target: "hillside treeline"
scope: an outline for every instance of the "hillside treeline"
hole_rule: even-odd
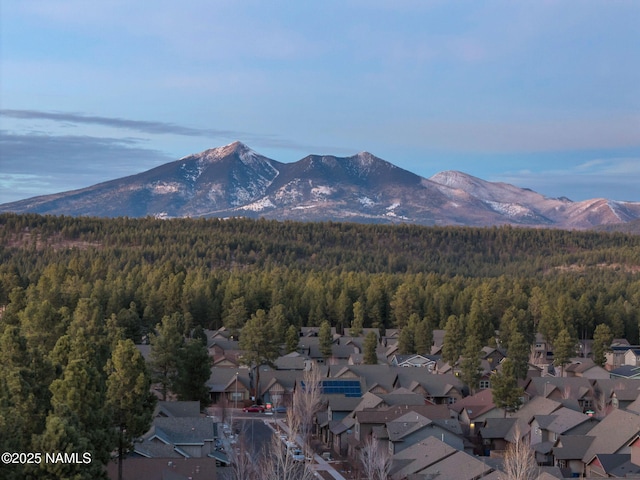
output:
[[[52,327],[51,335],[64,329],[81,299],[91,299],[101,317],[114,319],[134,341],[140,341],[164,316],[179,313],[185,316],[185,327],[217,328],[229,321],[240,325],[259,309],[268,312],[277,305],[291,325],[318,325],[327,318],[339,330],[352,324],[356,302],[364,313],[364,326],[403,327],[412,313],[429,320],[433,326],[443,328],[451,314],[463,318],[481,314],[485,326],[496,329],[513,318],[527,327],[528,337],[535,329],[552,336],[567,326],[577,338],[590,338],[597,324],[607,323],[615,335],[637,343],[640,314],[640,237],[616,233],[574,232],[545,229],[390,226],[335,223],[300,223],[242,219],[212,220],[101,219],[7,214],[0,217],[0,305],[6,306],[2,322],[14,324],[25,320]]]

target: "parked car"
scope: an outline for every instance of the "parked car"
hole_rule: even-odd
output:
[[[273,412],[277,414],[286,414],[287,412],[287,407],[285,406],[278,406],[274,408],[273,407]]]
[[[253,406],[243,408],[243,412],[263,413],[265,410],[265,408],[263,406],[259,405],[251,405]]]
[[[289,453],[294,461],[299,462],[309,461],[312,460],[308,457],[306,457],[301,449],[294,449],[289,451]]]

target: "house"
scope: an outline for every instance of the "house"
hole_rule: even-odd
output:
[[[565,407],[561,407],[548,415],[535,415],[530,422],[530,444],[536,453],[536,460],[539,465],[554,465],[554,460],[552,450],[556,442],[561,435],[583,435],[592,429],[597,420],[590,416]]]
[[[574,478],[583,474],[584,466],[582,459],[586,453],[594,439],[594,437],[586,435],[560,435],[556,441],[551,451],[555,461],[555,465],[564,470],[569,470]]]
[[[270,370],[261,372],[260,377],[260,397],[264,403],[270,403],[275,406],[285,405],[291,405],[296,384],[302,377],[303,373],[298,370]]]
[[[214,366],[236,368],[240,365],[240,359],[242,352],[239,348],[239,344],[237,340],[233,340],[222,337],[216,337],[208,342],[207,348],[210,356],[213,360]]]
[[[449,406],[449,407],[463,427],[464,433],[468,435],[475,435],[479,427],[485,423],[486,419],[491,418],[504,418],[505,414],[504,409],[497,408],[493,402],[493,394],[491,389],[485,389],[474,395],[466,397]]]
[[[274,362],[276,369],[281,370],[305,370],[309,365],[311,358],[298,352],[291,352],[276,359]]]
[[[603,368],[595,364],[593,360],[589,358],[577,358],[571,359],[571,363],[563,368],[562,371],[563,376],[568,377],[581,377],[589,379],[606,379],[610,378],[609,372]]]
[[[434,373],[438,356],[413,354],[407,355],[394,354],[391,358],[389,365],[401,367],[417,367],[426,368],[429,373]]]
[[[492,467],[470,455],[449,446],[435,437],[430,437],[392,456],[391,479],[397,480],[437,478],[439,480],[475,480],[482,479],[491,480],[497,478]]]
[[[200,417],[200,401],[158,401],[154,410],[153,417]]]
[[[487,361],[490,370],[494,370],[506,357],[506,353],[504,350],[486,346],[481,349],[481,359]]]
[[[634,465],[631,461],[631,454],[598,454],[587,464],[586,468],[590,473],[591,476],[601,478],[622,478],[633,477],[637,478],[640,473],[640,466]]]
[[[636,438],[640,432],[640,416],[628,411],[615,409],[592,428],[587,435],[594,438],[581,460],[584,465],[584,475],[589,476],[597,473],[601,467],[592,462],[597,455],[608,454],[627,454],[631,453],[631,444]]]
[[[640,366],[622,365],[612,370],[609,373],[612,379],[618,378],[631,379],[640,379]]]
[[[511,430],[513,429],[517,422],[517,418],[487,418],[482,426],[478,430],[478,437],[482,446],[482,451],[485,456],[489,456],[494,451],[503,452],[507,447],[509,442],[506,440]]]
[[[625,360],[632,357],[626,355],[629,350],[640,349],[640,345],[630,345],[626,339],[614,339],[610,347],[609,351],[605,353],[606,363],[607,370],[613,370],[621,366],[626,365]],[[637,366],[636,364],[632,364],[632,366]]]
[[[458,422],[449,418],[439,421],[430,419],[416,412],[410,411],[393,420],[386,423],[384,429],[385,436],[382,438],[387,440],[389,454],[393,455],[412,445],[430,437],[440,438],[445,443],[458,450],[464,450],[464,442],[461,429]]]
[[[123,476],[125,479],[148,480],[216,480],[217,476],[216,458],[160,458],[128,457],[123,462]],[[114,480],[118,479],[118,463],[113,461],[107,464],[107,472],[109,479]]]
[[[152,423],[151,429],[142,437],[140,442],[135,442],[134,451],[137,455],[148,458],[205,458],[215,452],[216,429],[212,418],[208,417],[155,417]]]
[[[593,385],[589,379],[580,377],[535,377],[528,380],[524,387],[525,395],[528,399],[538,396],[561,402],[571,400],[577,402],[581,410],[585,412],[594,408],[596,399],[595,391]]]
[[[215,404],[226,404],[237,408],[241,408],[245,402],[250,401],[251,396],[250,391],[251,381],[248,369],[235,369],[220,367],[212,367],[210,379],[205,383],[209,389],[211,401]]]

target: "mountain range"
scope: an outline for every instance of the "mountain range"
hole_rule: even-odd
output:
[[[367,152],[345,157],[310,155],[294,163],[284,163],[262,156],[239,141],[177,160],[138,174],[109,181],[82,189],[37,197],[0,205],[0,212],[33,213],[59,215],[112,217],[122,216],[135,217],[155,216],[161,218],[184,217],[262,217],[281,220],[314,221],[349,221],[365,223],[409,223],[427,225],[487,226],[509,224],[526,226],[580,229],[631,222],[640,218],[640,202],[621,202],[600,198],[576,202],[564,197],[551,199],[531,190],[504,183],[489,182],[458,171],[447,171],[425,178],[398,167]]]

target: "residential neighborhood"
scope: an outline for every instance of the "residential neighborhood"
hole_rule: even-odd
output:
[[[324,466],[312,462],[311,469],[330,478],[363,478],[362,453],[373,441],[379,455],[388,459],[388,477],[394,480],[443,479],[505,479],[506,453],[516,444],[524,443],[531,453],[534,478],[640,478],[640,378],[621,374],[626,367],[638,368],[633,346],[616,340],[607,354],[605,367],[597,366],[589,355],[572,357],[563,369],[554,368],[547,349],[541,356],[539,341],[531,348],[527,377],[519,381],[521,396],[518,409],[496,407],[492,383],[508,355],[499,346],[486,346],[480,351],[478,385],[466,385],[461,379],[460,362],[448,363],[441,359],[443,331],[434,331],[432,351],[413,354],[399,354],[397,332],[371,329],[356,336],[331,332],[332,355],[326,358],[320,351],[317,328],[300,329],[298,349],[260,366],[259,385],[255,371],[243,363],[243,352],[224,328],[206,333],[212,364],[208,386],[211,405],[206,409],[193,402],[159,402],[151,430],[137,443],[130,469],[140,462],[164,458],[166,471],[173,471],[173,478],[208,478],[201,473],[217,464],[217,474],[223,479],[231,461],[221,445],[234,449],[228,438],[238,440],[227,424],[247,406],[262,405],[266,412],[249,414],[277,432],[286,427],[286,415],[273,414],[292,408],[296,390],[305,388],[304,374],[312,368],[319,370],[321,401],[312,421],[311,446]],[[376,364],[362,363],[364,336],[373,330],[377,337]],[[173,462],[184,461],[183,467],[197,459],[199,474],[181,474]]]

